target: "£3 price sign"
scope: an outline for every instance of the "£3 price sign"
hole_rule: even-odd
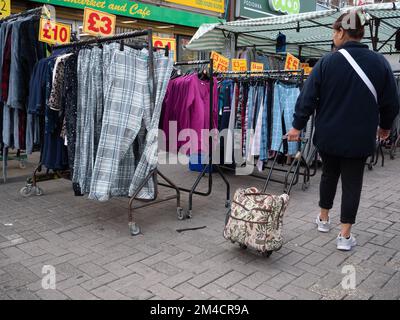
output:
[[[248,71],[247,68],[247,60],[245,59],[232,59],[232,70],[236,72],[244,72]]]
[[[41,18],[40,22],[39,35],[39,41],[51,44],[65,44],[70,43],[71,33],[71,26],[66,24],[56,23],[48,19]]]
[[[300,60],[296,58],[296,57],[289,53],[287,53],[287,56],[285,66],[285,70],[299,70],[300,68]]]
[[[3,18],[9,16],[11,13],[11,0],[0,0],[0,18]]]
[[[95,10],[89,8],[85,8],[84,11],[83,32],[89,34],[96,36],[113,36],[115,33],[116,20],[116,16],[114,15]]]

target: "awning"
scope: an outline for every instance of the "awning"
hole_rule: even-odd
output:
[[[362,9],[371,16],[370,26],[366,26],[366,34],[362,42],[368,44],[370,48],[385,54],[397,52],[394,46],[395,34],[400,27],[400,2],[394,2],[344,8],[339,10],[334,9],[330,10],[310,12],[293,15],[287,15],[229,22],[218,24],[203,24],[198,30],[186,47],[190,50],[210,50],[223,51],[226,37],[237,36],[237,47],[250,47],[255,46],[259,49],[269,53],[275,53],[276,39],[280,31],[286,35],[287,45],[287,52],[305,57],[318,57],[331,51],[332,37],[332,25],[340,15],[356,8]]]

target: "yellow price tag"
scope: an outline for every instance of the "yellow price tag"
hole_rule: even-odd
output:
[[[174,53],[174,61],[176,61],[176,39],[174,38],[164,38],[153,36],[153,46],[159,48],[165,48],[167,45],[170,51],[171,49]]]
[[[251,71],[254,72],[260,72],[264,71],[264,65],[265,64],[261,63],[252,62],[251,65]]]
[[[71,33],[71,26],[66,24],[52,22],[50,19],[41,18],[40,22],[39,35],[39,41],[51,44],[65,44],[70,43]]]
[[[103,37],[112,36],[115,34],[116,20],[116,16],[111,14],[106,13],[101,11],[95,10],[89,8],[85,8],[84,11],[83,32],[96,36],[105,36]]]
[[[285,70],[299,70],[300,68],[300,60],[291,54],[289,53],[287,53],[287,56],[285,64]]]
[[[223,72],[227,72],[229,68],[229,59],[218,53],[214,51],[212,51],[211,54],[211,58],[213,61],[213,65],[214,71]]]
[[[244,72],[248,71],[247,66],[247,60],[245,59],[232,59],[232,70],[235,72]]]
[[[11,13],[11,0],[0,0],[0,18],[3,18],[9,16]]]

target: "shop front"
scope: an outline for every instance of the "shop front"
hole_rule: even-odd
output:
[[[184,51],[183,48],[189,41],[196,31],[199,26],[204,23],[215,23],[223,20],[220,18],[224,8],[224,0],[215,0],[207,2],[200,2],[204,5],[199,6],[196,1],[184,0],[169,0],[165,2],[165,6],[157,6],[152,4],[127,0],[28,0],[17,0],[12,2],[12,12],[15,13],[44,4],[54,6],[56,13],[56,18],[58,22],[69,24],[72,28],[72,32],[79,36],[85,36],[82,30],[83,19],[84,15],[84,8],[89,8],[116,15],[116,26],[115,33],[120,33],[135,30],[152,28],[155,36],[162,38],[171,39],[172,46],[176,46],[176,59],[180,60],[197,59],[197,53]]]

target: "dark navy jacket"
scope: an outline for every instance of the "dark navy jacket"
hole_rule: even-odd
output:
[[[321,58],[306,81],[296,104],[293,127],[301,131],[305,127],[310,116],[316,109],[316,122],[314,143],[320,151],[329,155],[350,158],[359,158],[371,155],[374,151],[376,143],[376,134],[378,125],[384,129],[390,129],[395,118],[399,111],[399,99],[396,83],[390,65],[382,55],[372,51],[367,46],[357,42],[347,42],[342,48],[346,49],[366,74],[376,89],[378,96],[378,105],[370,90],[342,54],[338,52],[330,53]]]

